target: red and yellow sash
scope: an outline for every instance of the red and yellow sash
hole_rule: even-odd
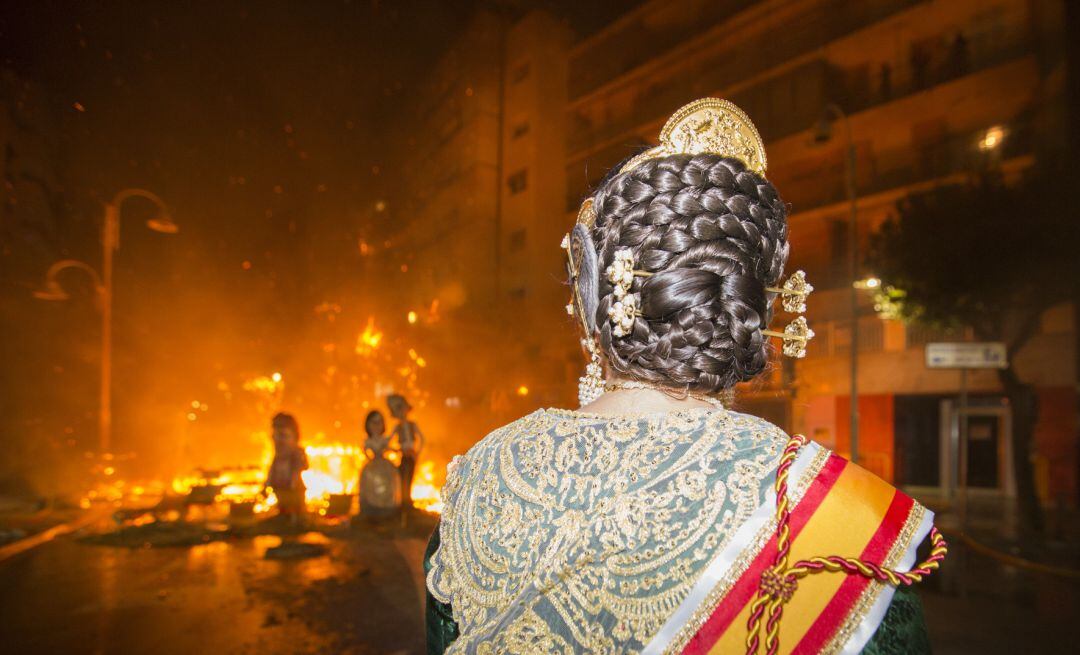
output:
[[[921,577],[918,571],[897,574],[890,569],[910,567],[914,562],[914,550],[930,529],[931,514],[906,495],[860,467],[819,448],[803,453],[803,465],[790,479],[798,501],[787,494],[788,470],[804,440],[799,436],[785,452],[789,459],[778,472],[776,518],[754,529],[754,535],[741,535],[748,543],[737,556],[712,568],[673,617],[682,625],[667,626],[645,652],[683,653],[687,655],[749,652],[757,652],[758,640],[750,637],[749,622],[767,652],[798,653],[835,653],[861,649],[878,625],[891,598],[890,584],[910,584]],[[944,554],[943,540],[940,551],[923,574],[933,569]],[[808,575],[819,571],[839,571],[832,574]]]

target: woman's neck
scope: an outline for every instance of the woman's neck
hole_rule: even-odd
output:
[[[645,413],[662,413],[692,409],[703,409],[716,408],[719,403],[706,400],[704,394],[689,394],[678,389],[632,383],[622,378],[609,378],[605,392],[595,401],[581,408],[584,412],[616,416],[625,415],[637,415]]]

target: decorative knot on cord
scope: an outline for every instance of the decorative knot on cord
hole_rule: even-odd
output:
[[[797,586],[797,579],[793,576],[789,574],[782,574],[774,568],[769,568],[762,573],[760,585],[761,592],[765,595],[785,603],[791,600]]]

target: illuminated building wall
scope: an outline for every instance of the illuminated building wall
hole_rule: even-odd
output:
[[[562,283],[566,275],[560,241],[569,228],[564,218],[563,204],[566,182],[560,174],[566,157],[564,149],[566,86],[566,57],[573,35],[567,27],[546,13],[533,11],[515,24],[507,35],[503,85],[504,109],[502,125],[502,174],[500,218],[500,295],[507,327],[514,335],[505,360],[508,379],[503,392],[516,396],[504,399],[520,413],[533,406],[564,406],[573,399],[573,388],[564,382],[572,374],[576,379],[580,358],[576,353],[575,329],[564,308],[570,294]]]
[[[462,39],[487,53],[482,65],[437,68],[474,81],[474,104],[488,97],[491,114],[475,126],[477,177],[446,182],[444,195],[483,219],[473,242],[431,228],[447,222],[429,211],[409,243],[429,240],[443,267],[472,256],[463,285],[493,298],[486,325],[491,417],[512,417],[540,405],[571,405],[583,360],[563,309],[568,296],[559,239],[572,224],[581,200],[612,165],[653,141],[673,109],[706,94],[730,99],[750,113],[767,143],[770,178],[791,206],[792,269],[804,268],[817,289],[808,313],[818,334],[805,361],[779,361],[765,380],[740,391],[740,406],[846,453],[848,446],[848,393],[851,344],[843,124],[834,124],[830,139],[816,143],[814,129],[829,103],[841,106],[849,117],[856,157],[859,232],[862,243],[905,194],[957,179],[990,162],[1014,176],[1034,161],[1034,152],[1063,130],[1061,1],[991,0],[878,0],[854,3],[837,0],[652,0],[575,43],[558,21],[539,11],[504,23],[499,45],[468,35]],[[942,430],[959,387],[958,372],[926,370],[922,354],[925,342],[963,339],[877,318],[866,293],[860,302],[860,462],[884,477],[934,495],[942,485]],[[1037,337],[1019,356],[1020,374],[1037,385],[1043,402],[1035,464],[1044,501],[1074,500],[1076,485],[1074,326],[1071,306],[1048,311]],[[1005,413],[994,374],[974,374],[968,382],[978,403]],[[1005,425],[989,428],[1005,476]],[[479,241],[491,244],[490,251],[468,254]],[[498,62],[496,78],[484,77],[492,62]]]
[[[963,177],[971,170],[993,162],[1012,176],[1035,161],[1033,153],[1063,131],[1061,2],[881,0],[853,3],[836,0],[750,1],[648,1],[568,51],[565,223],[569,225],[583,196],[610,167],[644,144],[651,144],[672,109],[706,94],[731,99],[751,115],[767,143],[770,178],[791,205],[792,269],[804,268],[818,291],[811,300],[809,316],[818,335],[803,362],[779,364],[767,383],[742,389],[741,406],[843,451],[848,450],[848,394],[851,345],[843,125],[835,123],[830,140],[815,144],[815,125],[831,102],[848,112],[857,157],[858,225],[861,243],[890,212],[896,201],[912,191]],[[925,369],[922,352],[926,341],[963,339],[875,317],[869,292],[860,304],[860,461],[883,476],[917,488],[940,485],[938,423],[958,391],[959,373]],[[1076,380],[1073,309],[1065,305],[1046,313],[1038,337],[1018,356],[1021,375],[1039,386],[1042,408],[1035,467],[1045,502],[1074,501],[1076,488],[1075,399],[1069,390]],[[969,376],[979,403],[1002,407],[995,374]]]
[[[530,410],[537,403],[560,405],[568,398],[563,380],[570,365],[565,339],[574,340],[567,324],[559,242],[564,230],[562,200],[565,194],[562,176],[546,174],[562,169],[563,110],[565,106],[565,54],[573,35],[567,27],[546,13],[534,12],[515,21],[482,10],[419,85],[420,91],[405,100],[390,139],[393,161],[386,172],[387,203],[380,233],[372,238],[378,273],[402,290],[392,314],[403,320],[396,328],[414,336],[424,347],[430,365],[426,373],[433,392],[431,411],[441,411],[466,443],[476,440],[488,430]],[[406,323],[410,310],[418,313],[414,324]]]

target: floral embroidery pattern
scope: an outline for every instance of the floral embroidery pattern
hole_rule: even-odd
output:
[[[441,524],[441,547],[433,557],[427,585],[435,598],[451,604],[461,632],[449,653],[618,652],[640,650],[687,594],[703,568],[768,495],[786,433],[756,417],[721,410],[703,409],[640,417],[610,417],[558,410],[540,410],[492,433],[451,466],[443,493],[446,503]]]

